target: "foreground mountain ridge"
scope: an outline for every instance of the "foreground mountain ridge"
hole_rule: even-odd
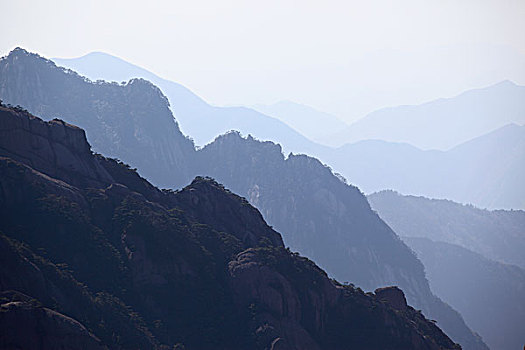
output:
[[[188,142],[172,122],[163,132],[185,142],[174,154],[179,154],[182,160],[188,159],[188,168],[179,171],[176,164],[165,164],[152,168],[155,163],[141,162],[143,158],[133,158],[132,167],[148,170],[149,178],[154,184],[164,183],[172,175],[164,169],[176,169],[170,187],[176,187],[186,173],[188,183],[194,175],[210,175],[247,199],[261,211],[268,222],[285,235],[284,240],[291,248],[316,261],[333,276],[342,281],[350,281],[370,291],[385,285],[398,285],[404,290],[410,304],[423,310],[424,314],[436,320],[455,341],[459,342],[467,349],[482,349],[486,347],[479,337],[470,331],[459,314],[432,294],[424,274],[423,266],[409,249],[383,221],[372,211],[366,199],[356,187],[346,184],[315,158],[300,155],[284,157],[280,146],[270,142],[260,142],[250,137],[244,138],[235,132],[221,136],[214,142],[198,151],[192,148],[185,152]],[[28,103],[30,110],[42,108],[46,120],[58,115],[64,120],[71,121],[84,115],[88,138],[106,118],[112,118],[110,106],[98,109],[99,121],[88,114],[93,105],[99,105],[99,101],[111,101],[108,94],[97,91],[96,98],[86,95],[79,96],[87,106],[70,103],[69,92],[88,90],[106,83],[95,83],[75,78],[41,57],[19,50],[2,62],[7,64],[0,69],[0,92],[10,97],[7,102]],[[116,156],[127,162],[127,158],[137,148],[139,154],[158,154],[157,144],[141,141],[156,138],[154,132],[143,136],[121,130],[136,129],[136,125],[124,125],[121,129],[117,123],[110,122],[105,124],[108,129],[107,135],[119,135],[107,143],[126,137],[125,144],[134,146]],[[161,99],[146,99],[134,113],[141,123],[155,124],[158,118],[167,119],[166,114],[148,113],[151,104],[167,103]],[[12,76],[24,77],[23,81],[38,81],[42,88],[48,84],[56,85],[52,89],[13,87],[9,82]],[[121,92],[127,87],[108,83],[112,99],[127,99]],[[92,85],[88,88],[65,89],[65,82]],[[145,83],[137,86],[149,90],[144,93],[149,97],[151,86]],[[151,106],[151,110],[166,110],[165,107]],[[123,121],[129,109],[122,112]],[[117,106],[122,102],[114,101]]]
[[[454,343],[431,322],[407,305],[402,292],[396,288],[378,289],[374,295],[330,280],[314,263],[285,249],[279,234],[267,225],[257,210],[213,180],[198,177],[188,186],[177,192],[158,190],[123,163],[92,153],[83,131],[59,120],[45,122],[20,109],[0,107],[0,165],[1,249],[0,282],[1,294],[0,323],[13,330],[0,335],[0,345],[7,348],[34,344],[47,349],[67,347],[72,349],[133,348],[160,348],[185,345],[187,349],[240,349],[249,348],[272,349],[459,349]],[[44,324],[47,330],[44,337],[38,332]],[[69,333],[69,339],[59,335]],[[23,324],[23,334],[18,331]]]

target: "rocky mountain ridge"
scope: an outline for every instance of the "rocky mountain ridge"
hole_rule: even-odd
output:
[[[90,148],[83,133],[74,127],[58,121],[44,122],[23,111],[2,107],[0,111],[0,132],[4,135],[14,130],[5,126],[18,125],[22,144],[35,145],[36,152],[21,151],[17,142],[3,141],[0,150],[0,212],[1,248],[0,287],[3,292],[0,322],[15,328],[0,337],[0,346],[9,347],[39,343],[37,348],[161,348],[184,345],[188,349],[246,349],[459,349],[435,324],[401,301],[404,297],[399,289],[379,290],[376,295],[338,284],[312,262],[284,248],[280,235],[268,226],[255,208],[211,179],[197,178],[180,192],[161,191],[150,185],[128,166],[98,155],[83,153]],[[22,338],[16,327],[23,318],[49,328],[44,339],[29,329]],[[75,163],[71,159],[98,166],[91,168],[78,165],[72,166],[78,177],[101,179],[98,182],[67,184],[70,174],[62,170]],[[67,142],[81,146],[65,152],[49,153],[56,145]],[[56,156],[51,166],[40,160],[52,154]],[[39,131],[48,129],[47,138]],[[57,336],[66,332],[70,337]]]
[[[80,79],[37,56],[17,51],[14,56],[21,55],[25,61],[15,70],[5,65],[0,69],[0,92],[9,90],[10,101],[26,98],[31,100],[31,108],[60,111],[60,117],[69,122],[84,115],[90,123],[86,123],[87,135],[94,134],[106,138],[99,144],[114,143],[116,139],[107,135],[118,134],[124,146],[110,145],[111,149],[122,150],[116,157],[130,163],[155,184],[169,183],[175,189],[185,176],[188,183],[193,176],[211,176],[246,198],[261,211],[268,222],[284,234],[284,240],[291,248],[314,260],[332,276],[370,290],[386,285],[398,285],[405,291],[409,303],[422,310],[424,314],[433,319],[456,341],[461,343],[466,349],[481,349],[486,348],[480,338],[469,330],[459,314],[432,294],[425,278],[422,264],[387,225],[371,210],[366,199],[357,188],[346,184],[316,159],[301,155],[292,155],[285,158],[280,147],[270,142],[262,142],[233,133],[222,136],[201,150],[190,148],[174,122],[163,124],[173,116],[163,113],[168,109],[166,101],[161,98],[155,100],[164,106],[152,106],[151,112],[136,113],[125,107],[115,119],[111,113],[129,99],[121,91],[127,88],[118,84],[94,83]],[[156,144],[143,142],[144,139],[155,139],[158,132],[162,133],[160,140],[172,137],[182,141],[181,146],[171,153],[178,154],[187,166],[179,169],[183,163],[177,162],[156,164],[148,155],[167,154],[162,146],[159,150]],[[23,72],[24,66],[32,64],[32,60],[45,62],[34,65],[36,73],[24,76],[27,80],[37,79],[41,85],[53,84],[54,88],[28,93],[22,88],[11,88],[9,81],[12,72]],[[75,101],[69,103],[69,91],[92,91],[96,98],[89,94],[76,96],[87,106],[98,105],[98,101],[106,101],[107,105],[98,111],[99,121],[88,115],[91,108],[80,108]],[[125,133],[121,130],[139,130],[143,124],[157,124],[165,127],[158,129],[144,128],[145,134]],[[107,162],[106,170],[116,172],[118,176],[128,176],[116,162]],[[99,124],[107,125],[111,133],[99,133]],[[90,85],[63,90],[69,84]],[[134,125],[136,119],[124,116],[132,112],[140,120]],[[145,96],[151,95],[148,85],[144,82]],[[140,189],[141,182],[135,179],[132,184]],[[139,106],[139,111],[146,110],[150,105]],[[41,70],[53,70],[53,73],[42,73]],[[135,161],[135,155],[146,154]],[[170,157],[164,157],[165,162],[170,162]],[[121,120],[127,120],[120,129]],[[111,192],[120,189],[115,185]],[[43,79],[50,74],[53,79]],[[176,172],[172,179],[170,171]]]

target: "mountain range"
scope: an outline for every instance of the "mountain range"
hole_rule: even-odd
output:
[[[383,191],[367,196],[372,208],[378,212],[382,219],[402,237],[418,237],[427,238],[434,241],[440,241],[461,246],[493,260],[508,264],[516,265],[525,269],[525,258],[522,253],[525,249],[525,211],[517,210],[498,210],[492,211],[480,209],[472,206],[459,204],[449,200],[439,200],[413,196],[402,195],[393,191]]]
[[[463,205],[447,200],[434,200],[422,197],[404,196],[392,191],[383,191],[368,196],[370,204],[379,214],[402,238],[415,252],[424,265],[426,274],[433,292],[460,312],[471,327],[478,332],[492,349],[509,350],[519,348],[525,341],[523,326],[525,322],[525,272],[522,252],[525,248],[525,211],[489,211]]]
[[[213,141],[215,137],[235,129],[245,135],[249,134],[261,140],[271,140],[281,144],[289,152],[306,152],[317,153],[317,149],[324,147],[314,143],[281,121],[258,112],[253,109],[245,107],[226,107],[212,106],[185,87],[177,83],[162,78],[140,67],[134,65],[119,58],[100,52],[94,52],[77,59],[53,59],[56,64],[69,68],[94,81],[99,80],[121,82],[136,78],[144,78],[159,87],[170,102],[170,106],[183,134],[191,136],[197,146],[203,146]]]
[[[498,209],[525,209],[525,190],[522,179],[525,178],[525,126],[510,124],[495,131],[467,142],[447,151],[423,151],[407,144],[396,144],[379,141],[370,140],[344,146],[332,154],[333,160],[325,158],[328,164],[342,164],[337,170],[367,193],[390,189],[406,194],[453,200],[460,203],[471,204],[481,208]]]
[[[199,177],[181,191],[161,191],[150,184],[127,165],[91,152],[83,130],[57,119],[45,122],[21,109],[0,106],[0,246],[2,250],[0,269],[0,323],[4,331],[0,336],[0,348],[69,349],[169,349],[350,349],[460,349],[435,324],[407,305],[402,291],[395,287],[379,289],[373,294],[335,282],[312,262],[285,249],[280,235],[266,224],[257,210],[213,180]]]
[[[334,117],[307,107],[287,102],[279,103],[273,106],[256,106],[260,111],[267,112],[272,117],[245,107],[221,107],[211,106],[180,84],[165,80],[143,69],[118,58],[102,53],[94,53],[75,59],[56,59],[57,63],[74,69],[90,78],[119,81],[142,77],[158,85],[171,103],[171,107],[183,132],[192,137],[199,147],[209,143],[218,135],[235,129],[245,136],[250,134],[258,140],[269,140],[280,144],[285,154],[290,152],[306,154],[318,158],[368,194],[389,188],[403,193],[438,198],[445,198],[490,209],[525,209],[525,195],[521,180],[525,175],[525,142],[522,131],[525,117],[524,88],[508,81],[482,89],[471,90],[453,98],[436,100],[420,106],[403,106],[375,112],[347,128],[351,129],[360,124],[365,131],[358,133],[359,138],[348,138],[335,144],[366,138],[377,139],[348,143],[335,149],[312,141],[292,128],[305,125],[299,129],[304,135],[317,137],[327,130],[339,129],[347,135],[348,131]],[[399,130],[424,135],[431,133],[424,140],[449,139],[447,146],[433,145],[438,148],[451,148],[446,151],[426,150],[416,147],[433,148],[412,138],[393,137]],[[337,135],[331,135],[324,142],[338,140]],[[427,125],[432,125],[430,131],[426,130]]]
[[[398,143],[407,143],[424,150],[432,149],[446,150],[509,124],[525,125],[525,88],[508,80],[486,87],[466,91],[457,96],[438,99],[419,105],[390,107],[375,111],[348,125],[334,116],[297,103],[282,101],[272,105],[255,105],[254,109],[263,113],[258,113],[246,107],[218,107],[210,108],[208,104],[182,85],[163,79],[148,71],[114,56],[100,52],[94,52],[78,58],[53,58],[57,64],[71,69],[93,80],[101,79],[120,82],[139,77],[144,78],[159,86],[172,104],[172,108],[183,132],[192,136],[198,145],[203,145],[211,141],[216,136],[230,130],[235,129],[246,135],[250,134],[262,140],[271,140],[294,152],[306,152],[307,147],[314,148],[305,140],[293,138],[295,129],[310,139],[336,147],[364,140],[380,140]],[[207,124],[201,125],[204,120]]]
[[[395,142],[407,143],[425,150],[431,149],[446,150],[497,129],[507,124],[525,125],[525,87],[506,80],[494,85],[482,88],[469,90],[455,97],[438,99],[424,104],[411,106],[399,106],[381,109],[371,113],[342,130],[331,135],[327,139],[331,140],[332,145],[341,145],[362,140],[374,139]]]
[[[426,238],[404,237],[403,239],[417,254],[425,266],[425,270],[432,289],[436,294],[460,312],[472,329],[479,333],[491,349],[511,350],[521,348],[525,341],[524,329],[525,319],[525,270],[517,266],[504,264],[494,261],[460,246],[448,243],[432,241]]]
[[[410,250],[382,220],[371,209],[366,199],[356,187],[347,184],[316,159],[306,156],[283,156],[281,147],[271,142],[260,142],[250,137],[244,138],[234,132],[218,137],[214,142],[199,150],[195,150],[191,141],[183,136],[169,113],[149,113],[149,104],[163,104],[151,110],[167,110],[167,100],[158,97],[158,89],[146,82],[120,84],[89,81],[72,72],[56,67],[54,63],[18,48],[0,62],[0,96],[6,103],[19,104],[32,111],[40,111],[40,115],[48,120],[57,116],[69,122],[81,116],[95,106],[101,108],[94,117],[83,118],[88,140],[97,127],[91,123],[102,123],[106,130],[100,135],[118,144],[112,147],[123,152],[111,155],[127,162],[136,150],[148,154],[162,155],[165,162],[171,162],[169,154],[174,156],[174,165],[160,163],[158,168],[150,168],[150,160],[136,158],[130,165],[140,172],[147,169],[149,178],[155,184],[163,183],[171,174],[164,171],[171,166],[175,171],[170,187],[177,187],[179,180],[188,174],[187,182],[195,175],[210,175],[247,199],[261,211],[268,223],[283,233],[285,244],[319,263],[329,274],[342,281],[348,281],[369,290],[386,285],[398,285],[405,291],[408,301],[438,323],[449,335],[466,349],[482,349],[486,347],[480,338],[469,330],[459,314],[432,294],[425,277],[422,265]],[[140,101],[141,106],[131,111],[144,123],[166,125],[161,131],[167,136],[158,135],[159,130],[145,129],[145,135],[134,125],[136,118],[120,119],[126,126],[104,121],[112,117],[110,111],[115,108],[110,104],[121,105],[122,94],[130,87],[137,90],[132,93],[151,97]],[[100,90],[103,94],[80,95],[81,106],[69,94],[91,90],[86,87],[81,88],[74,85],[89,85]],[[178,134],[176,138],[183,146],[168,154],[167,140]],[[105,153],[100,143],[93,146],[96,152]],[[178,164],[186,164],[188,169],[178,169]],[[121,148],[119,142],[135,146]],[[143,141],[157,139],[163,144]],[[46,88],[52,84],[54,89]]]
[[[347,128],[349,125],[337,117],[331,114],[317,110],[309,106],[289,101],[284,100],[270,105],[259,104],[250,107],[264,114],[278,119],[299,132],[309,139],[322,144],[323,140],[336,133]]]

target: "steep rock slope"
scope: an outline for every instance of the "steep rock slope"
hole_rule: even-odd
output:
[[[51,348],[94,348],[104,345],[114,348],[158,348],[183,344],[189,349],[452,349],[459,348],[434,324],[404,302],[403,293],[394,287],[367,294],[350,286],[343,286],[332,280],[312,262],[284,248],[280,235],[267,225],[257,210],[213,180],[198,178],[180,192],[161,191],[150,185],[125,165],[101,156],[82,154],[89,147],[83,133],[65,123],[45,122],[23,111],[0,107],[1,126],[15,126],[11,131],[19,129],[23,144],[31,144],[39,137],[38,145],[52,150],[59,144],[86,144],[70,153],[50,152],[31,153],[19,148],[19,143],[4,141],[0,149],[0,229],[5,235],[0,236],[0,286],[3,291],[0,322],[8,322],[9,336],[0,337],[6,347],[32,340],[21,335],[19,325],[36,324],[50,329],[44,333],[51,339],[40,339]],[[100,183],[66,184],[71,175],[61,169],[67,168],[71,157],[98,166],[93,168]],[[79,177],[92,178],[80,164],[71,171]],[[61,130],[44,137],[32,130]],[[66,142],[61,135],[73,135]],[[47,158],[55,160],[50,167]]]
[[[420,237],[455,244],[478,253],[490,259],[509,264],[513,264],[525,268],[525,258],[523,254],[525,250],[525,212],[520,210],[499,210],[491,211],[457,203],[447,200],[439,200],[413,196],[402,195],[393,191],[383,191],[367,196],[373,209],[377,211],[383,220],[401,236],[406,237]]]
[[[370,208],[365,196],[355,187],[345,183],[317,160],[303,155],[290,155],[287,159],[282,155],[280,147],[272,142],[260,142],[250,137],[242,138],[238,133],[232,132],[218,138],[198,152],[200,170],[196,173],[210,175],[245,197],[259,209],[268,222],[284,235],[285,243],[316,262],[340,281],[349,281],[368,290],[372,290],[382,285],[395,284],[404,290],[410,303],[419,308],[429,317],[437,320],[439,325],[454,339],[468,349],[484,348],[482,341],[467,328],[459,314],[431,293],[422,265],[412,252],[380,218]]]
[[[508,350],[521,348],[525,342],[524,324],[525,320],[525,270],[515,266],[502,264],[488,259],[478,254],[453,244],[432,241],[426,238],[404,237],[405,242],[413,249],[424,264],[433,291],[460,312],[471,327],[478,332],[492,349]]]
[[[220,138],[199,152],[190,151],[192,168],[186,170],[195,175],[209,175],[219,178],[227,186],[247,198],[262,211],[269,223],[284,231],[287,244],[309,257],[319,259],[320,264],[333,276],[371,290],[383,285],[396,284],[406,291],[409,302],[437,321],[440,326],[467,349],[480,349],[484,346],[480,339],[469,330],[458,313],[431,294],[421,264],[395,234],[370,209],[366,199],[356,188],[345,184],[315,159],[303,156],[294,156],[285,161],[279,147],[272,143],[263,143],[250,139],[242,139],[238,134],[232,133]],[[169,178],[170,174],[138,166],[140,172],[146,170],[155,183],[162,183],[163,179]],[[51,69],[68,81],[67,73],[49,63],[42,69]],[[126,142],[133,146],[128,151],[142,145],[134,135],[128,135]],[[168,136],[177,133],[173,122],[161,131]],[[158,130],[145,129],[147,138],[156,139]],[[116,155],[126,162],[129,154],[124,153]],[[39,56],[24,55],[35,60],[42,60]],[[110,163],[105,169],[120,169]],[[3,71],[13,70],[8,65],[4,65]],[[178,164],[163,164],[165,169]],[[317,208],[323,209],[323,216],[318,213]],[[9,84],[5,82],[6,89],[11,90]],[[171,186],[178,186],[174,180]],[[23,71],[24,64],[18,70]],[[257,202],[257,196],[263,198]],[[84,97],[91,102],[89,96]],[[133,182],[136,187],[141,185]]]
[[[47,120],[59,117],[86,130],[91,144],[96,152],[102,152],[108,156],[122,158],[133,167],[139,167],[142,173],[159,186],[181,186],[191,178],[184,171],[190,167],[191,157],[194,148],[192,142],[182,135],[169,109],[169,104],[158,88],[143,79],[134,79],[124,84],[110,83],[99,81],[94,83],[72,71],[56,67],[54,63],[39,56],[18,48],[0,60],[0,99],[13,105],[19,105]]]

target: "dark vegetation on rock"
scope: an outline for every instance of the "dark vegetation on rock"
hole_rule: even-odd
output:
[[[211,179],[199,177],[181,191],[159,191],[123,163],[91,153],[82,130],[59,121],[45,122],[23,111],[0,107],[0,273],[0,322],[11,330],[0,337],[1,347],[38,345],[34,348],[160,348],[184,345],[187,349],[452,349],[459,348],[437,326],[411,307],[401,310],[388,301],[350,286],[344,286],[332,280],[311,261],[285,248],[279,234],[266,224],[260,213],[247,202]],[[20,143],[6,136],[9,132],[18,136]],[[27,325],[27,332],[19,333],[21,324]],[[37,330],[46,329],[44,338]]]

